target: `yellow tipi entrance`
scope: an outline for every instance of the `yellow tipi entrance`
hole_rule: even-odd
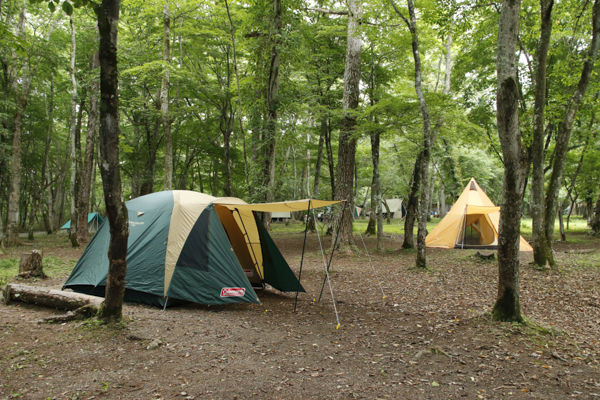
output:
[[[473,177],[450,211],[426,238],[426,247],[451,248],[497,248],[498,242],[498,230],[500,214],[500,207],[495,206]],[[532,247],[521,237],[520,244],[520,251],[533,251]]]

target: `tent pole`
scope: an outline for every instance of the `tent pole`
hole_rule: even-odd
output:
[[[343,210],[342,208],[342,213],[340,221],[332,250],[330,256],[329,263],[328,263],[326,272],[328,273],[329,271],[333,256],[334,253],[336,248],[337,242],[342,224],[341,221],[343,221],[344,214],[347,206],[350,206],[347,204],[345,204]],[[326,281],[327,277],[327,273],[324,279],[318,301],[320,302]]]
[[[467,211],[467,207],[469,206],[465,206],[465,215],[463,224],[462,239],[461,249],[464,249],[464,241],[466,233],[466,229]]]
[[[257,258],[254,251],[251,241],[244,224],[243,219],[238,209],[236,207],[235,210],[238,214],[244,230],[244,235],[247,237],[249,246],[252,252],[252,254],[254,258],[254,262],[256,269],[260,276],[260,271]],[[265,276],[261,277],[261,281],[264,281],[264,277]],[[263,284],[263,289],[264,287],[264,282]]]
[[[306,243],[308,228],[308,224],[311,207],[311,205],[312,199],[309,199],[307,214],[307,216],[305,226],[305,235],[304,239],[303,248],[299,273],[298,278],[298,287],[296,293],[295,301],[294,306],[294,312],[296,312],[298,298],[300,282],[303,264],[303,260],[304,256]]]
[[[167,310],[166,309],[166,308],[168,301],[168,295],[165,300],[164,307],[163,306],[163,311]]]

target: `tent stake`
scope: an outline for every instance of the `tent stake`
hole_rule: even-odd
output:
[[[327,266],[326,273],[326,275],[323,282],[318,302],[319,301],[320,303],[323,292],[325,283],[326,283],[327,275],[329,271],[333,256],[334,253],[336,248],[337,242],[341,228],[344,215],[346,208],[350,204],[345,204],[343,210],[342,208],[342,212],[340,222],[338,229],[332,249],[329,262]]]
[[[304,239],[303,248],[299,273],[298,278],[298,285],[296,293],[295,301],[294,306],[294,312],[296,312],[298,297],[300,285],[301,273],[302,273],[303,261],[305,250],[307,236],[308,228],[308,223],[311,206],[312,199],[309,199],[306,222],[305,227],[305,235]]]

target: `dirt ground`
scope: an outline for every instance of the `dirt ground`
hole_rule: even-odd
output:
[[[571,235],[573,242],[555,244],[560,268],[544,272],[530,267],[531,255],[522,253],[521,278],[521,303],[528,325],[492,322],[490,312],[497,290],[497,267],[495,262],[477,261],[472,250],[428,250],[429,271],[414,270],[414,253],[400,251],[401,237],[386,237],[384,253],[371,252],[372,267],[365,253],[335,256],[330,279],[340,324],[339,329],[328,284],[318,300],[324,277],[324,265],[316,235],[309,235],[301,280],[308,293],[299,295],[294,313],[295,294],[266,290],[258,292],[262,305],[199,306],[194,304],[163,310],[145,305],[125,304],[125,323],[117,327],[103,326],[94,321],[53,324],[37,322],[42,318],[56,315],[59,311],[15,303],[0,307],[0,398],[49,399],[374,399],[419,399],[600,398],[600,278],[599,256],[600,242],[583,234]],[[279,233],[273,237],[295,272],[299,271],[303,234]],[[44,249],[44,255],[77,259],[82,250],[72,251],[65,244]],[[66,275],[42,280],[35,285],[60,287]],[[0,258],[18,255],[24,248],[14,248]],[[374,239],[366,239],[369,250],[375,247]]]

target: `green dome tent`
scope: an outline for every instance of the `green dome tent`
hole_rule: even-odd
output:
[[[128,243],[126,286],[124,300],[160,306],[172,305],[182,301],[210,305],[243,302],[260,303],[252,285],[261,287],[266,283],[281,291],[305,291],[267,232],[246,203],[237,198],[217,198],[197,192],[176,190],[155,193],[140,197],[127,202],[130,233]],[[104,296],[109,263],[108,254],[110,229],[106,219],[83,254],[63,287],[82,293]]]

